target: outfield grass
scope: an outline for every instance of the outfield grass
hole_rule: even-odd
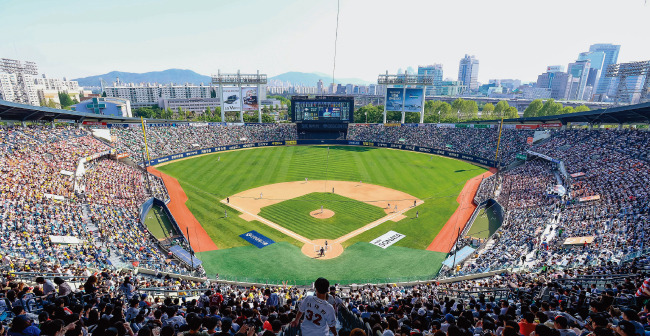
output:
[[[150,210],[146,216],[145,220],[145,224],[150,232],[158,239],[164,239],[168,236],[170,231],[173,232],[173,226],[170,220],[167,215],[162,209],[161,207],[154,205]]]
[[[324,260],[312,259],[301,253],[300,249],[286,242],[279,242],[260,249],[253,246],[248,246],[197,253],[197,257],[204,261],[203,265],[205,269],[216,270],[221,279],[251,282],[280,283],[287,280],[294,285],[309,285],[318,277],[325,277],[332,283],[348,284],[410,281],[418,279],[431,278],[437,273],[442,261],[446,258],[446,253],[419,250],[402,247],[391,247],[384,249],[368,243],[358,243],[345,250],[342,255],[334,259]],[[212,279],[215,273],[210,273]]]
[[[311,193],[262,208],[259,215],[276,223],[298,234],[310,239],[335,239],[378,219],[386,215],[382,208],[335,194],[327,193]],[[319,210],[321,206],[336,213],[333,217],[325,219],[314,218],[310,215],[310,211]]]
[[[361,181],[399,190],[424,200],[424,204],[405,213],[409,217],[397,222],[389,221],[348,240],[342,244],[353,254],[356,243],[370,241],[392,229],[407,236],[385,251],[388,256],[398,247],[410,248],[415,253],[429,253],[424,251],[458,206],[456,199],[467,180],[486,171],[486,169],[454,159],[413,152],[365,147],[331,146],[297,146],[260,148],[218,153],[170,163],[157,168],[178,179],[189,199],[186,204],[219,248],[250,247],[249,243],[237,236],[251,230],[255,230],[277,242],[285,242],[300,248],[303,244],[257,221],[249,222],[240,218],[236,210],[228,208],[229,217],[224,219],[223,212],[228,207],[219,200],[242,191],[274,183],[294,181],[302,181],[306,178],[317,180]],[[205,269],[210,275],[218,272],[236,274],[237,270],[228,267],[235,267],[222,261],[218,264],[206,261]],[[369,269],[379,274],[383,272],[381,258],[367,260]],[[429,267],[416,267],[413,271],[425,275],[430,273]],[[319,260],[312,266],[325,268],[326,263]],[[326,265],[342,263],[340,257],[333,260]],[[415,211],[419,211],[419,218],[415,219]],[[233,259],[240,254],[232,254]]]

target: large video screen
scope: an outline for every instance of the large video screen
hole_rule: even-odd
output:
[[[293,120],[297,122],[353,122],[353,109],[354,103],[353,99],[298,99],[300,100],[292,100]]]

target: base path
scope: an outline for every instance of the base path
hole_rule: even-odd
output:
[[[174,217],[183,235],[187,235],[188,230],[190,235],[189,239],[192,247],[195,252],[205,252],[219,249],[198,221],[190,211],[185,204],[188,199],[178,181],[174,178],[152,167],[147,167],[148,171],[156,176],[161,177],[170,196],[170,202],[166,205]]]
[[[425,202],[407,193],[381,186],[359,182],[314,180],[312,181],[302,181],[278,183],[247,190],[231,196],[221,202],[241,212],[240,217],[248,221],[256,220],[285,234],[303,243],[302,252],[309,257],[320,259],[329,259],[339,256],[343,251],[342,243],[347,240],[390,220],[397,221],[406,217],[402,214]],[[311,193],[316,192],[333,192],[339,195],[382,208],[387,215],[379,219],[336,239],[328,241],[328,249],[324,256],[318,256],[320,247],[324,245],[325,239],[311,240],[258,215],[261,208]],[[318,215],[322,212],[318,209],[311,212],[312,216]]]
[[[479,186],[482,180],[494,174],[491,170],[473,178],[467,181],[457,199],[459,205],[453,215],[451,216],[442,229],[436,236],[432,242],[426,250],[446,253],[450,252],[457,239],[459,229],[462,231],[476,208],[476,206],[473,201]]]

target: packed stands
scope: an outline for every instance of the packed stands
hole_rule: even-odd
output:
[[[296,140],[297,136],[295,124],[270,124],[231,126],[213,126],[205,124],[196,124],[197,126],[190,125],[166,126],[146,126],[147,143],[150,157],[155,158],[178,153],[205,148],[236,144],[270,141]],[[140,158],[144,149],[144,138],[142,132],[142,127],[119,128],[111,129],[113,135],[117,136],[117,143],[116,148],[119,152],[132,153],[136,158]]]
[[[396,127],[372,124],[356,124],[350,126],[348,130],[348,140],[365,141],[373,141],[413,145],[439,149],[446,149],[490,160],[495,157],[499,133],[499,128],[454,128],[440,127],[436,124],[428,124],[418,127]],[[504,165],[514,160],[516,154],[523,152],[531,146],[527,144],[527,138],[533,136],[533,130],[503,129],[501,137],[499,160]]]

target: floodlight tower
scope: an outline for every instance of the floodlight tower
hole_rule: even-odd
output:
[[[621,103],[634,103],[634,95],[639,94],[639,100],[642,102],[650,98],[650,61],[638,61],[640,62],[635,62],[615,64],[610,65],[608,68],[605,76],[611,78],[618,78],[618,84],[614,100],[617,105]],[[642,76],[643,83],[640,88],[636,85],[632,87],[628,87],[628,77]]]
[[[385,85],[388,89],[389,85],[393,87],[401,85],[403,90],[402,93],[403,101],[405,98],[407,86],[423,87],[423,99],[420,114],[420,123],[423,123],[424,115],[425,98],[426,88],[429,86],[433,86],[434,79],[434,75],[422,75],[400,74],[395,74],[397,75],[389,74],[387,70],[386,73],[378,76],[378,81],[376,82],[380,85]],[[387,113],[387,109],[386,104],[388,99],[386,90],[384,107],[383,122],[386,123]],[[402,102],[401,111],[401,123],[405,123],[405,104]]]
[[[256,74],[241,74],[239,69],[236,74],[222,74],[219,69],[217,75],[212,75],[212,84],[218,85],[218,96],[220,101],[222,122],[225,122],[225,117],[223,93],[223,85],[237,86],[238,90],[239,110],[240,114],[239,116],[240,122],[243,122],[243,101],[241,91],[242,86],[257,86],[257,92],[258,118],[260,123],[262,122],[261,95],[261,85],[267,84],[267,74],[260,74],[259,69]]]

